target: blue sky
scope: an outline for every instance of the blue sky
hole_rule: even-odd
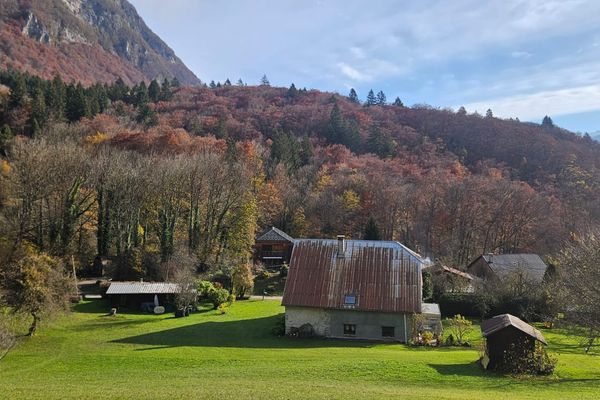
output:
[[[546,113],[559,125],[575,131],[588,132],[600,131],[600,0],[531,1],[493,0],[485,2],[478,0],[425,1],[281,0],[225,1],[191,0],[130,0],[147,23],[204,82],[242,79],[249,84],[256,84],[265,73],[273,85],[314,88],[346,94],[352,86],[363,100],[370,88],[384,91],[389,101],[399,96],[405,104],[426,103],[436,107],[465,108],[483,113],[490,107],[498,117],[517,117],[524,121],[539,121]]]

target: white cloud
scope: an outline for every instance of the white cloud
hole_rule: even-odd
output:
[[[526,51],[514,51],[510,54],[512,58],[522,59],[526,59],[531,57],[532,55],[533,54]]]
[[[342,74],[351,79],[355,81],[368,81],[372,79],[370,76],[363,73],[345,63],[338,63],[338,66]]]
[[[466,109],[471,112],[476,111],[483,113],[489,108],[493,110],[494,115],[505,118],[516,117],[527,120],[540,118],[546,115],[557,116],[589,111],[600,110],[600,84],[592,85],[557,90],[540,92],[524,95],[510,96],[473,103],[464,105]]]

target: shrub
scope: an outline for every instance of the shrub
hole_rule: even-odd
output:
[[[463,340],[472,330],[472,322],[459,314],[458,314],[451,318],[447,318],[448,326],[447,330],[450,332],[451,336],[455,337],[458,345],[462,345],[465,343]]]
[[[549,375],[553,373],[557,362],[556,358],[549,355],[543,345],[536,341],[535,346],[532,348],[525,343],[514,343],[510,345],[509,349],[505,351],[503,359],[497,368],[502,371],[507,373],[525,375]]]
[[[258,272],[256,276],[256,279],[259,280],[265,280],[269,278],[270,277],[269,273],[265,270],[261,270],[263,271]]]
[[[221,303],[217,308],[217,314],[222,315],[227,313],[227,309],[228,307],[227,303]]]
[[[196,283],[197,295],[199,298],[204,299],[208,298],[210,291],[216,289],[212,282],[204,280],[198,280]]]
[[[287,264],[283,264],[280,269],[279,274],[280,277],[287,277],[289,270],[289,266]]]
[[[439,298],[439,305],[442,316],[453,316],[459,314],[465,316],[478,317],[482,317],[482,312],[480,300],[476,295],[468,293],[446,293]]]
[[[227,302],[230,295],[230,293],[225,289],[220,288],[218,289],[216,288],[208,292],[208,300],[213,304],[214,308],[215,309],[216,309],[221,305]]]
[[[211,280],[215,285],[216,288],[218,282],[222,287],[231,287],[231,276],[222,271],[217,271],[211,276]]]

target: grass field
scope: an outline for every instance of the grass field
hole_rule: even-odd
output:
[[[470,349],[440,349],[410,348],[403,345],[337,341],[305,340],[273,337],[271,330],[283,308],[275,301],[247,301],[234,304],[225,316],[206,310],[185,318],[174,319],[170,316],[132,315],[104,316],[107,307],[100,303],[83,303],[75,306],[75,312],[40,331],[37,337],[25,340],[0,362],[0,399],[202,399],[207,398],[230,399],[365,399],[378,398],[446,399],[517,398],[548,399],[600,399],[600,356],[583,354],[575,345],[576,341],[555,330],[544,331],[552,352],[558,355],[559,361],[555,376],[540,378],[515,378],[499,376],[482,371],[476,363],[478,351]]]

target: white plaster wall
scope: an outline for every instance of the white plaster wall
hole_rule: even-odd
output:
[[[330,316],[329,312],[323,309],[304,307],[286,307],[285,314],[285,319],[286,333],[289,333],[291,328],[298,328],[307,323],[311,324],[316,335],[325,337],[329,336]]]

